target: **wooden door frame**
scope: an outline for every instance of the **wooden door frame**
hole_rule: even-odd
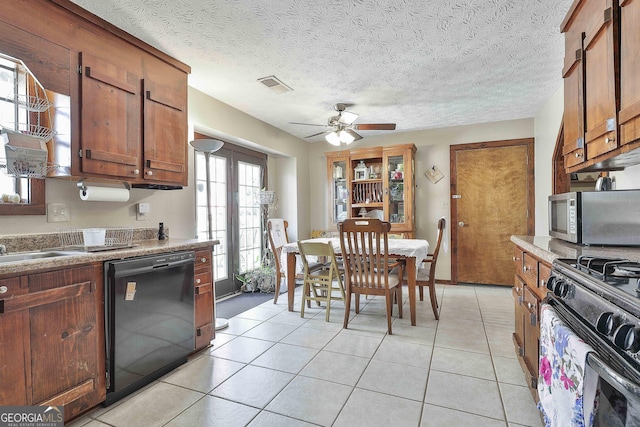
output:
[[[528,181],[527,190],[528,200],[527,209],[528,213],[527,224],[527,235],[533,235],[535,228],[535,183],[534,138],[517,139],[493,141],[474,143],[450,145],[450,196],[452,200],[457,186],[456,153],[460,151],[503,147],[526,146],[528,158]],[[457,269],[458,265],[457,254],[458,250],[457,245],[457,203],[452,202],[450,211],[451,235],[451,282],[454,286],[458,284]]]

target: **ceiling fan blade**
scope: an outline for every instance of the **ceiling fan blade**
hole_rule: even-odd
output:
[[[358,114],[348,111],[342,111],[339,118],[339,122],[349,125],[353,123],[359,116]]]
[[[354,141],[356,141],[362,139],[363,137],[356,132],[350,129],[346,130],[354,137]]]
[[[306,123],[294,122],[289,122],[289,124],[303,125],[310,126],[314,126],[327,127],[327,125],[315,124]]]
[[[357,124],[353,125],[353,128],[357,130],[395,130],[396,128],[396,124],[394,123],[379,123],[377,124]]]
[[[328,133],[328,131],[324,131],[322,132],[317,133],[310,135],[309,135],[304,138],[309,138],[324,134]]]

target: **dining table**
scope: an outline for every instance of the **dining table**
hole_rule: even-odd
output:
[[[411,325],[416,326],[416,293],[415,293],[418,265],[426,258],[429,251],[429,244],[427,240],[419,239],[392,238],[388,240],[387,250],[389,257],[396,259],[404,259],[407,276],[407,280],[410,308]],[[286,274],[288,302],[288,311],[294,311],[294,300],[296,273],[296,257],[299,253],[298,242],[286,243],[282,248],[282,253],[286,255]],[[316,238],[303,241],[310,242],[331,243],[336,256],[341,256],[341,247],[339,238]]]

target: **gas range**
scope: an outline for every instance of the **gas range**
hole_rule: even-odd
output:
[[[574,318],[572,325],[583,339],[593,346],[610,364],[615,365],[619,372],[623,372],[640,382],[640,295],[638,288],[640,277],[640,263],[618,258],[582,256],[577,259],[556,259],[553,263],[552,273],[547,285],[549,291],[548,298],[568,309],[569,315]]]

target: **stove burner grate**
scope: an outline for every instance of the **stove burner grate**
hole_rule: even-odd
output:
[[[631,261],[627,259],[582,256],[577,259],[577,267],[582,271],[588,274],[593,275],[605,281],[607,277],[618,278],[640,278],[640,263]]]

